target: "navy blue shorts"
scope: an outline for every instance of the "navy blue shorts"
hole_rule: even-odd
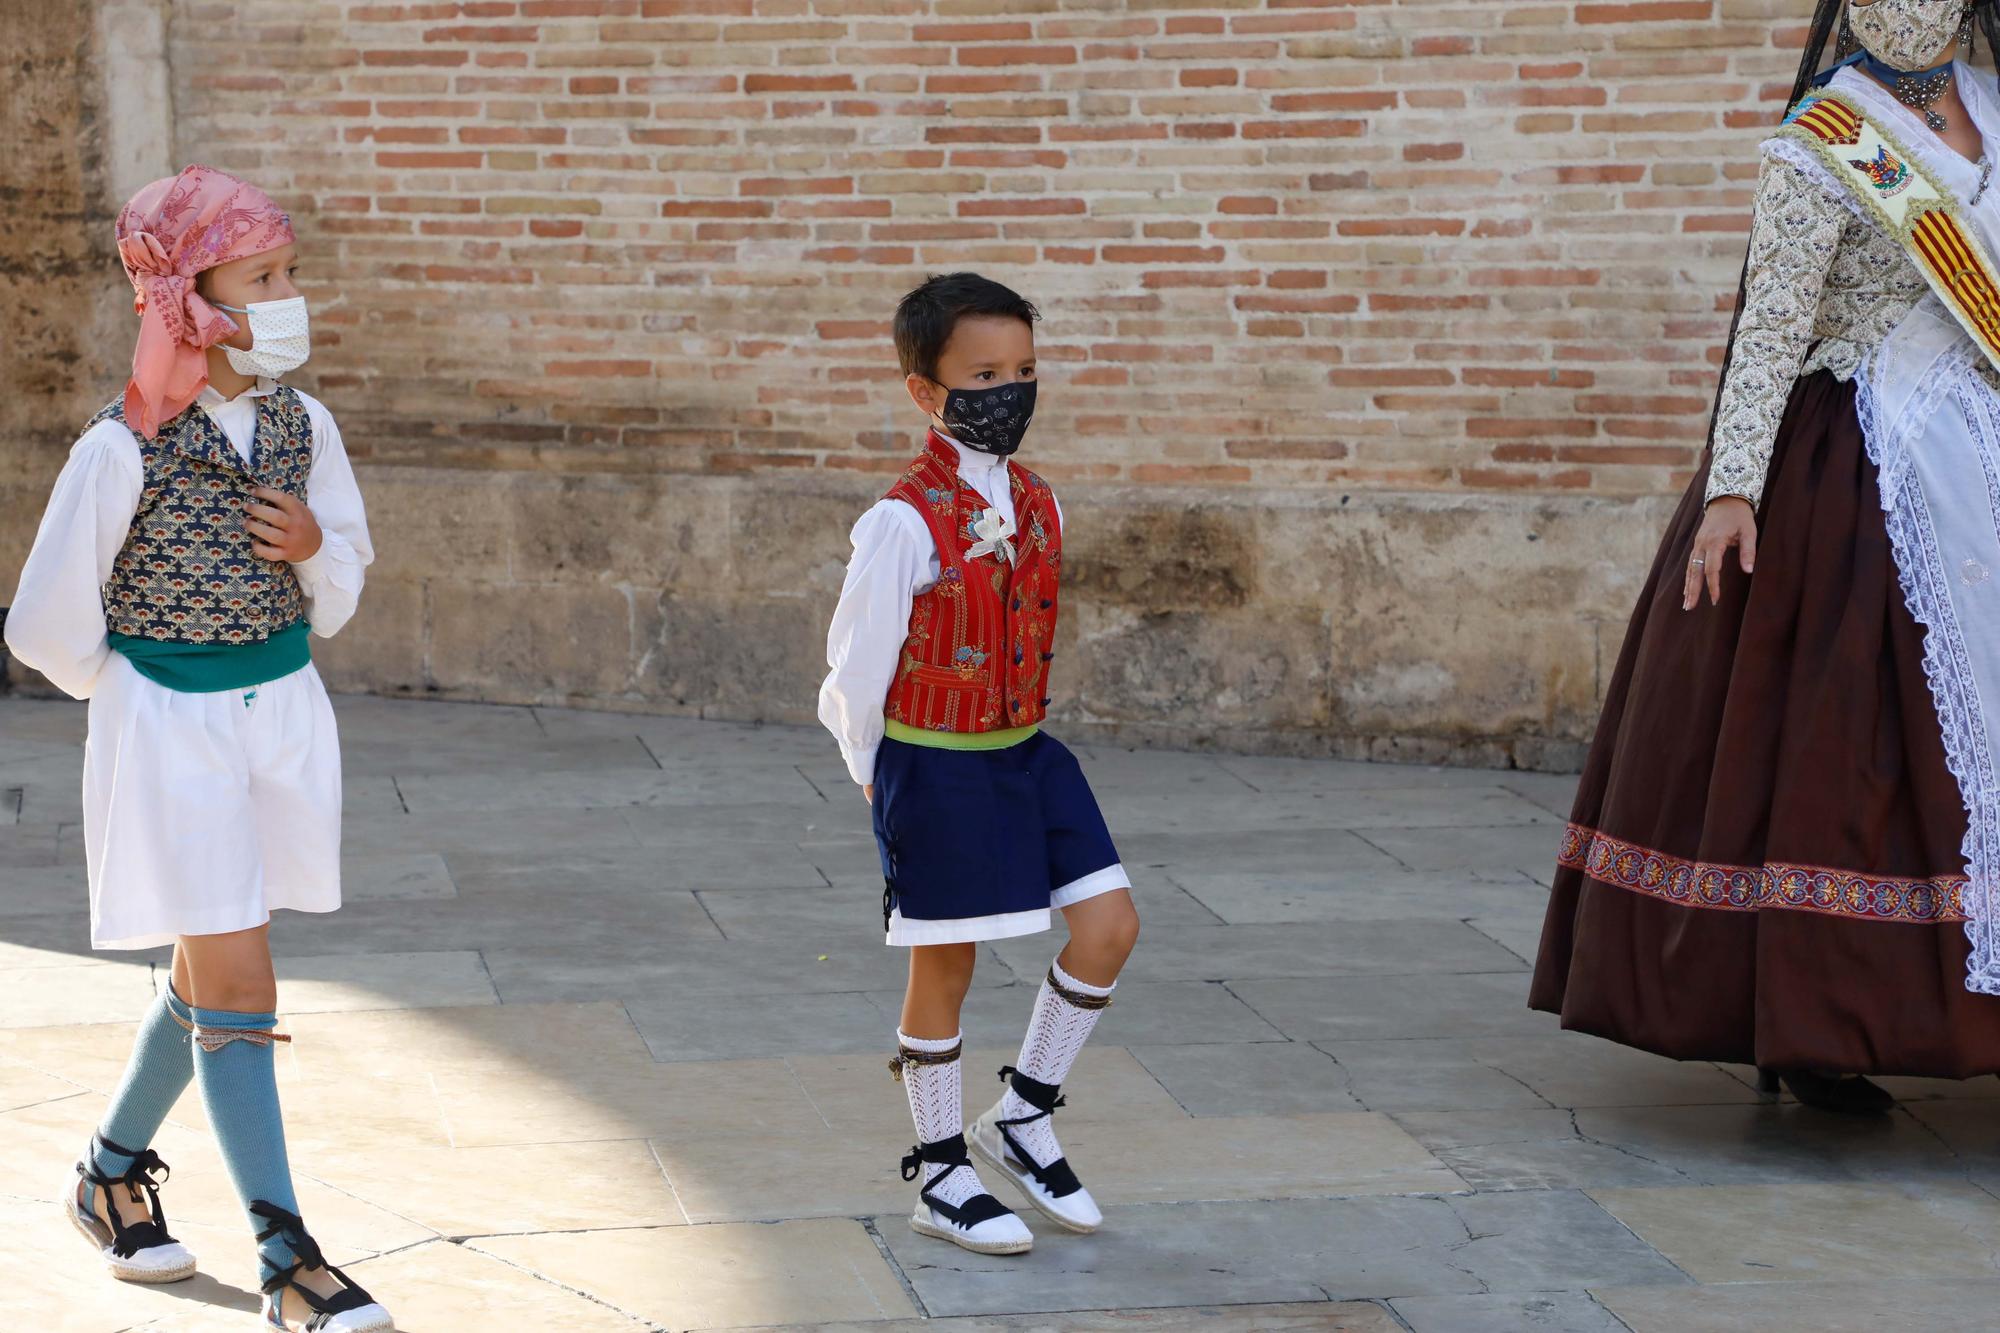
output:
[[[916,945],[1003,938],[1048,929],[1051,908],[1065,907],[1096,894],[1131,887],[1091,789],[1074,755],[1056,739],[1040,732],[1006,750],[949,750],[884,739],[877,757],[873,820],[886,886],[885,909],[889,944]]]

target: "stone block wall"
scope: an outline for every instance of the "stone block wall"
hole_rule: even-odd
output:
[[[1781,0],[1381,0],[1065,3],[1050,0],[521,0],[512,3],[374,4],[305,0],[123,0],[158,18],[159,163],[204,160],[254,177],[296,211],[318,349],[301,380],[339,414],[372,502],[382,557],[360,617],[321,660],[345,688],[808,719],[848,524],[914,447],[886,329],[895,298],[926,273],[971,266],[1017,286],[1042,306],[1043,407],[1024,455],[1064,491],[1077,583],[1055,686],[1064,725],[1150,742],[1549,765],[1574,763],[1654,540],[1696,457],[1745,225],[1757,136],[1775,117],[1809,5]],[[0,432],[0,569],[14,568],[74,421],[115,384],[115,327],[43,404]],[[105,240],[93,233],[76,282],[118,296]],[[81,104],[123,85],[99,60],[76,71]],[[116,201],[104,187],[89,199],[101,232]],[[103,186],[81,151],[59,170]]]

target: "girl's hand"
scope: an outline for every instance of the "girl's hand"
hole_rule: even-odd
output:
[[[245,505],[244,526],[252,534],[255,553],[264,559],[297,564],[309,559],[319,551],[322,541],[321,529],[308,506],[301,500],[281,490],[259,486],[252,493],[266,503]]]
[[[863,788],[865,801],[872,806],[874,791],[874,784],[864,784]]]
[[[1695,538],[1684,580],[1683,610],[1691,610],[1698,604],[1702,587],[1705,582],[1712,606],[1719,603],[1722,567],[1732,546],[1739,549],[1739,562],[1744,574],[1754,571],[1757,536],[1754,508],[1742,497],[1722,496],[1710,503]]]

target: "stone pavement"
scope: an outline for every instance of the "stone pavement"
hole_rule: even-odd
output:
[[[984,1259],[910,1233],[897,1161],[913,1134],[886,1067],[902,959],[879,943],[879,878],[863,806],[821,733],[638,716],[352,698],[340,700],[349,781],[348,906],[333,918],[282,917],[274,933],[291,1045],[279,1061],[302,1206],[332,1256],[385,1298],[407,1331],[761,1328],[994,1330],[1652,1330],[1993,1328],[2000,1305],[2000,1081],[1896,1084],[1906,1105],[1884,1123],[1852,1123],[1756,1098],[1742,1069],[1670,1063],[1568,1033],[1523,1006],[1549,862],[1570,782],[1536,775],[1086,749],[1083,756],[1136,878],[1145,932],[1125,980],[1069,1087],[1062,1134],[1109,1216],[1098,1236],[1069,1237],[1040,1222],[1031,1256]],[[0,700],[0,1327],[29,1330],[242,1330],[252,1327],[251,1252],[195,1097],[182,1101],[159,1146],[176,1168],[167,1196],[175,1229],[204,1257],[203,1276],[165,1289],[126,1288],[104,1279],[53,1203],[122,1063],[160,959],[89,953],[77,824],[80,706]],[[967,1014],[969,1102],[995,1091],[1057,937],[988,946]]]

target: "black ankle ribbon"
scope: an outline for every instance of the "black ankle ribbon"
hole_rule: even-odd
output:
[[[83,1180],[104,1191],[123,1184],[132,1203],[146,1203],[151,1216],[137,1223],[122,1222],[116,1202],[106,1204],[112,1237],[111,1252],[119,1258],[131,1258],[142,1250],[173,1243],[158,1190],[170,1176],[170,1168],[154,1149],[130,1150],[96,1134],[88,1165],[79,1161],[76,1169]],[[96,1168],[99,1152],[129,1158],[131,1164],[118,1176],[109,1176]]]
[[[1082,1189],[1080,1180],[1063,1157],[1043,1166],[1014,1136],[1011,1129],[1052,1115],[1054,1110],[1067,1104],[1066,1098],[1060,1095],[1060,1087],[1030,1078],[1012,1066],[1003,1066],[999,1072],[1001,1079],[1011,1079],[1010,1085],[1016,1096],[1036,1108],[1034,1114],[1020,1117],[995,1119],[994,1124],[1012,1158],[1054,1198],[1061,1198]]]
[[[277,1236],[292,1250],[295,1262],[266,1276],[261,1288],[265,1295],[276,1294],[288,1287],[297,1292],[314,1314],[304,1327],[309,1331],[326,1328],[333,1316],[374,1303],[373,1298],[338,1267],[326,1262],[318,1244],[306,1230],[302,1219],[296,1214],[263,1200],[254,1200],[250,1206],[250,1213],[264,1219],[268,1225],[256,1236],[259,1243]],[[295,1279],[305,1269],[322,1269],[342,1284],[342,1290],[329,1297],[323,1297]]]
[[[955,1170],[970,1167],[969,1150],[964,1135],[960,1133],[945,1139],[916,1145],[901,1160],[902,1178],[906,1181],[915,1180],[925,1163],[946,1165],[946,1169],[925,1183],[919,1195],[921,1201],[955,1224],[966,1229],[1012,1212],[989,1193],[982,1192],[955,1206],[939,1198],[933,1193],[936,1186]]]

